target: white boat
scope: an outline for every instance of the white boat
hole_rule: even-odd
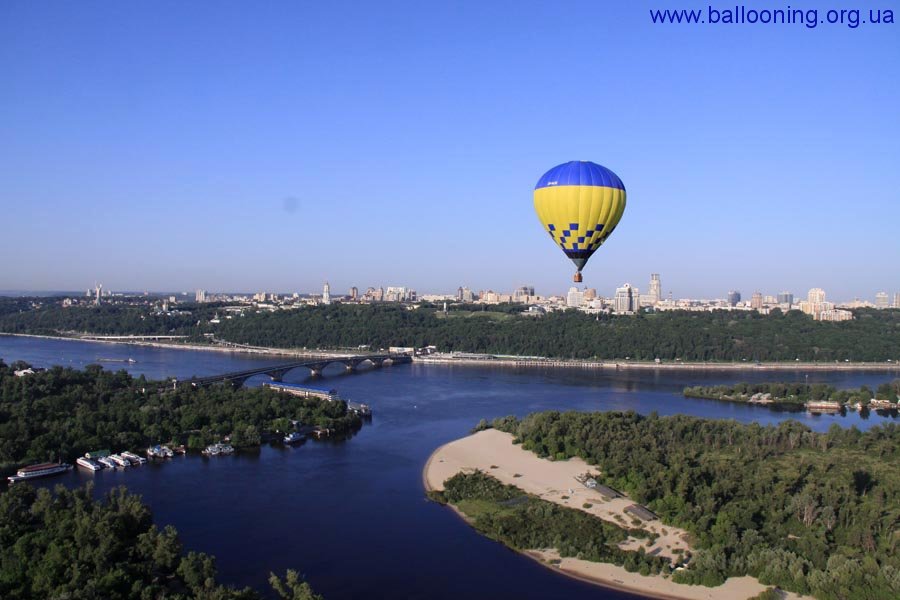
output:
[[[104,466],[108,468],[114,468],[118,465],[107,456],[103,457],[97,458],[97,462]]]
[[[128,451],[121,452],[121,456],[128,460],[133,464],[143,464],[147,462],[147,458],[141,457]]]
[[[123,467],[128,467],[132,464],[127,459],[118,454],[111,454],[108,458],[112,461],[118,466]]]
[[[213,456],[228,455],[234,453],[234,448],[228,444],[217,443],[208,446],[201,452],[207,456]]]
[[[18,470],[16,475],[8,476],[8,481],[11,483],[53,475],[65,472],[72,469],[72,465],[63,463],[43,463],[24,467]]]
[[[152,458],[171,458],[174,454],[172,450],[166,446],[156,445],[150,447],[146,450],[146,454]]]
[[[220,452],[219,444],[214,444],[206,447],[201,453],[207,456],[219,456]]]
[[[98,471],[102,469],[102,465],[95,461],[89,458],[84,457],[80,457],[75,461],[78,466],[91,471]]]
[[[293,432],[283,437],[283,442],[286,444],[292,444],[297,443],[305,439],[306,436],[298,432]]]

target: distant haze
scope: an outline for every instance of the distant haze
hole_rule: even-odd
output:
[[[898,226],[900,215],[900,39],[895,25],[858,28],[664,26],[650,24],[647,2],[589,3],[515,3],[3,3],[0,7],[0,64],[6,84],[0,98],[0,289],[85,289],[97,282],[112,290],[319,291],[327,279],[336,295],[355,287],[404,285],[422,292],[453,292],[458,285],[506,292],[527,283],[546,296],[568,290],[574,268],[540,227],[532,209],[532,187],[545,170],[567,160],[588,159],[612,168],[624,181],[629,199],[622,223],[585,269],[584,284],[607,296],[626,281],[645,291],[651,273],[661,273],[663,293],[681,297],[724,297],[729,289],[767,294],[821,287],[836,301],[900,291]]]

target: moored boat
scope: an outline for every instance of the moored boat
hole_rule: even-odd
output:
[[[155,445],[150,447],[146,450],[146,454],[151,458],[169,458],[173,456],[172,450],[166,446],[159,445]]]
[[[65,472],[72,469],[72,465],[64,463],[44,463],[23,467],[17,471],[17,475],[8,476],[7,480],[11,483],[32,479],[49,476]]]
[[[132,463],[122,456],[118,454],[111,454],[108,458],[118,466],[123,467],[129,467]]]
[[[128,451],[122,451],[121,456],[130,461],[132,464],[137,465],[143,464],[147,462],[146,458],[138,456],[138,455]]]
[[[231,445],[227,444],[219,443],[215,443],[217,444],[212,444],[206,447],[202,452],[205,456],[217,456],[228,455],[234,453],[234,449]]]
[[[107,456],[104,456],[97,459],[97,462],[108,468],[114,469],[118,465]]]
[[[841,403],[833,401],[827,401],[824,400],[820,401],[808,401],[805,405],[808,411],[813,412],[839,412],[842,407]]]
[[[304,440],[306,436],[296,431],[284,436],[283,441],[286,444],[292,444],[297,443]]]
[[[98,462],[86,457],[80,457],[75,461],[78,466],[91,471],[98,471],[104,467]]]

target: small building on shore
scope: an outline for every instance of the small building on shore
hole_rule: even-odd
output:
[[[593,480],[588,480],[585,485],[596,491],[609,500],[616,499],[622,497],[620,493],[614,489],[608,486],[601,484],[595,482],[594,487],[587,484]]]
[[[632,504],[624,509],[625,512],[635,517],[644,521],[650,521],[657,520],[659,517],[647,508],[637,504]]]
[[[278,382],[267,382],[262,385],[270,388],[297,396],[317,398],[333,401],[339,399],[337,391],[332,389]]]

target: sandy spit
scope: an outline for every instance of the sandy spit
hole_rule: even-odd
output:
[[[631,517],[622,512],[632,501],[626,498],[606,500],[598,493],[583,486],[575,480],[575,476],[590,471],[596,473],[597,469],[576,458],[561,462],[542,459],[512,443],[512,435],[492,429],[488,429],[446,444],[434,451],[427,461],[423,471],[423,484],[426,490],[442,490],[445,481],[459,472],[484,471],[506,484],[513,485],[545,500],[587,512],[597,517],[620,525],[631,526]],[[568,557],[562,558],[555,549],[537,549],[522,553],[561,574],[609,588],[619,589],[649,597],[670,600],[744,600],[760,593],[767,588],[752,577],[731,578],[722,585],[714,588],[679,584],[661,576],[644,576],[626,571],[623,567]],[[660,537],[646,551],[673,558],[676,547],[686,551],[690,549],[687,532],[656,521],[642,524],[643,528],[656,532]],[[641,542],[632,539],[621,547],[634,550]],[[786,597],[797,600],[813,600],[789,593]],[[560,560],[559,564],[551,564],[549,560]]]

